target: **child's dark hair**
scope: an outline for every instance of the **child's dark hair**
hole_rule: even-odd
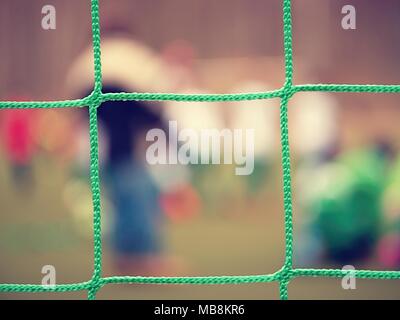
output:
[[[164,129],[164,122],[161,113],[158,108],[153,108],[150,103],[139,101],[105,101],[98,109],[98,118],[103,124],[107,131],[109,141],[108,160],[111,164],[120,161],[125,161],[134,154],[136,147],[134,137],[137,137],[144,132],[153,128],[157,128]],[[104,85],[102,91],[104,93],[113,93],[126,92],[127,90],[117,85]],[[88,91],[86,95],[91,94]]]

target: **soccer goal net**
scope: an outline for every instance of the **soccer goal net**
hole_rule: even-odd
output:
[[[163,93],[141,93],[137,92],[123,93],[102,93],[101,43],[99,17],[99,0],[91,0],[92,32],[94,63],[94,88],[90,95],[82,99],[58,101],[31,101],[27,102],[5,101],[0,101],[0,109],[62,108],[85,107],[89,108],[90,146],[90,174],[93,206],[94,244],[94,270],[92,278],[86,282],[63,284],[48,287],[38,284],[0,284],[0,292],[59,292],[88,291],[88,299],[95,299],[99,289],[108,284],[134,283],[139,284],[177,284],[210,285],[279,282],[280,299],[288,299],[288,283],[296,277],[343,277],[349,274],[349,270],[333,269],[310,269],[294,268],[293,263],[293,232],[292,209],[291,174],[290,155],[288,131],[288,102],[297,92],[343,92],[400,93],[400,85],[359,85],[337,84],[309,84],[293,85],[293,76],[292,24],[291,9],[291,0],[282,0],[285,73],[285,82],[280,89],[265,92],[230,94],[185,94]],[[101,208],[100,203],[99,159],[97,108],[106,101],[163,101],[210,102],[255,100],[258,99],[280,99],[280,130],[283,176],[285,235],[285,263],[279,270],[272,274],[252,275],[220,276],[172,277],[116,276],[102,277]],[[355,270],[351,273],[357,278],[372,279],[400,279],[400,271]]]

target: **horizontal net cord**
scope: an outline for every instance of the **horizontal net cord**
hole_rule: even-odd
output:
[[[262,92],[240,93],[212,94],[188,94],[168,93],[132,92],[110,93],[101,93],[96,99],[102,102],[113,101],[166,101],[189,102],[211,102],[248,101],[281,98],[288,94],[288,90],[292,94],[303,92],[339,92],[366,93],[400,93],[400,85],[357,84],[304,84],[300,85],[295,85],[274,90]],[[82,99],[51,101],[0,101],[0,109],[26,109],[39,108],[43,109],[50,108],[63,108],[86,107],[94,102],[93,94]]]
[[[368,270],[352,270],[330,269],[304,269],[298,268],[300,269],[292,269],[293,277],[342,277],[350,274],[356,278],[363,279],[376,279],[389,280],[400,279],[400,271],[390,271]]]
[[[239,284],[264,283],[270,282],[279,281],[280,277],[278,271],[277,273],[265,275],[232,276],[200,276],[168,277],[159,277],[125,276],[112,276],[99,279],[102,284],[132,283],[141,284],[196,284],[201,285],[210,284],[208,285]]]
[[[91,101],[90,96],[80,99],[71,100],[49,101],[0,101],[0,109],[40,109],[61,108],[65,108],[84,107],[88,105]]]
[[[333,92],[342,92],[365,93],[400,93],[400,85],[390,85],[368,84],[309,84],[302,85],[296,85],[292,88],[297,92],[308,92],[312,91]]]
[[[265,92],[243,93],[214,94],[189,94],[167,93],[125,93],[127,92],[119,93],[110,93],[102,94],[103,101],[120,101],[139,100],[167,101],[190,102],[211,102],[234,101],[245,101],[267,99],[277,98],[283,96],[284,92],[283,88]]]
[[[200,285],[205,284],[213,285],[238,284],[264,283],[281,281],[283,277],[288,278],[292,280],[299,277],[326,277],[339,278],[350,274],[356,278],[361,279],[400,280],[400,271],[357,270],[327,269],[308,269],[296,268],[290,270],[287,275],[283,270],[271,274],[263,275],[229,276],[200,276],[168,277],[134,276],[117,276],[103,277],[96,281],[92,280],[86,282],[66,284],[60,284],[50,287],[34,284],[4,284],[0,285],[0,292],[64,292],[89,290],[94,287],[103,286],[107,284],[122,284],[126,283],[145,284],[196,284]]]
[[[189,102],[212,102],[247,101],[268,99],[281,98],[285,96],[289,90],[293,94],[301,92],[339,92],[366,93],[400,93],[400,85],[359,84],[300,84],[269,91],[261,92],[239,93],[209,94],[192,94],[170,93],[132,92],[110,93],[102,93],[95,99],[100,99],[101,102],[114,101],[166,101]],[[0,109],[4,109],[11,108],[20,109],[39,108],[43,109],[50,108],[63,108],[86,107],[94,102],[93,95],[90,95],[82,99],[51,101],[0,101]]]
[[[92,286],[92,281],[88,281],[86,282],[66,284],[55,284],[57,285],[47,287],[43,285],[35,284],[0,284],[0,292],[58,292],[65,292],[82,291],[90,289]]]

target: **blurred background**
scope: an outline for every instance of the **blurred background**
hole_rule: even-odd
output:
[[[279,122],[279,99],[227,103],[188,103],[184,102],[105,104],[99,108],[100,172],[102,183],[103,255],[104,275],[236,275],[273,273],[284,263],[284,222]],[[293,200],[295,225],[294,266],[306,268],[340,268],[350,264],[358,269],[400,270],[400,131],[397,120],[400,115],[397,95],[360,93],[299,93],[289,102],[289,126],[292,163]],[[280,0],[259,1],[231,0],[153,1],[103,0],[100,4],[102,43],[103,78],[106,91],[205,93],[256,92],[280,88],[284,82],[282,4]],[[87,108],[60,110],[0,110],[0,283],[41,283],[43,265],[55,265],[58,284],[89,280],[93,271],[92,207],[89,174],[89,141]],[[80,98],[90,93],[93,83],[90,1],[22,0],[1,0],[0,8],[0,99],[22,101]],[[294,75],[296,84],[313,83],[395,84],[399,82],[399,27],[400,5],[397,0],[374,1],[353,0],[357,15],[356,30],[343,30],[341,9],[349,1],[327,0],[293,1]],[[255,129],[255,170],[250,176],[236,176],[232,165],[147,166],[142,163],[145,131],[154,127],[164,127],[169,120],[176,120],[179,128],[208,129]],[[279,289],[276,283],[239,285],[205,286],[107,285],[98,292],[99,299],[279,299]],[[357,290],[342,290],[341,279],[306,278],[293,280],[289,286],[289,298],[301,299],[400,299],[399,281],[357,280]],[[86,298],[85,292],[60,294],[0,293],[1,299]],[[56,10],[56,30],[42,30],[43,5],[53,5]],[[141,247],[128,246],[139,239]],[[121,165],[121,152],[126,162]]]

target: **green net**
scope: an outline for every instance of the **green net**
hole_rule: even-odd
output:
[[[220,284],[234,284],[278,282],[280,286],[280,299],[288,299],[288,285],[291,280],[297,277],[342,277],[349,274],[349,270],[333,269],[302,269],[293,267],[293,232],[290,155],[288,132],[288,102],[296,92],[311,92],[315,91],[338,92],[400,93],[400,85],[359,85],[337,84],[293,85],[292,23],[291,14],[291,0],[283,0],[283,19],[285,70],[285,84],[279,89],[272,91],[257,93],[223,94],[182,94],[160,93],[102,93],[102,81],[100,40],[99,7],[98,0],[91,0],[91,5],[95,83],[93,92],[88,96],[82,99],[61,101],[37,102],[24,102],[0,101],[0,109],[7,108],[23,109],[34,108],[59,108],[89,106],[90,144],[90,172],[93,208],[94,240],[94,271],[91,280],[79,283],[59,284],[50,287],[32,284],[0,284],[0,292],[57,292],[88,291],[88,299],[95,299],[98,290],[108,284],[134,283],[139,284]],[[283,179],[285,230],[285,261],[283,267],[273,274],[237,276],[172,277],[113,276],[109,277],[102,277],[102,253],[100,191],[99,174],[97,109],[105,101],[117,100],[126,101],[132,100],[173,101],[201,102],[232,101],[265,99],[280,98],[280,121]],[[357,278],[372,279],[400,279],[400,271],[355,270],[350,272]]]

